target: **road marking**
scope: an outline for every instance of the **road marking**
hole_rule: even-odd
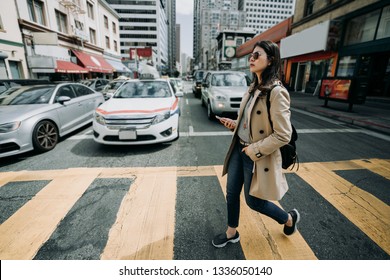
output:
[[[174,222],[175,214],[175,205],[177,188],[176,183],[176,170],[171,168],[167,172],[162,168],[158,168],[151,172],[137,172],[135,183],[132,184],[128,193],[124,198],[119,210],[116,221],[110,231],[107,244],[101,256],[101,259],[110,260],[120,259],[145,260],[169,260],[173,259]]]
[[[38,180],[52,180],[39,193],[0,225],[0,259],[33,259],[40,248],[49,238],[61,221],[96,178],[131,178],[136,179],[123,199],[114,224],[110,230],[107,243],[100,259],[173,259],[174,255],[175,206],[178,177],[217,176],[221,190],[225,193],[226,176],[222,177],[222,165],[212,166],[155,167],[129,168],[76,168],[61,170],[22,171],[0,172],[0,187],[10,182]],[[386,252],[390,254],[389,230],[390,232],[390,207],[379,199],[337,175],[333,170],[352,170],[367,169],[390,180],[390,159],[361,159],[348,161],[313,163],[301,163],[299,171],[294,172]],[[247,259],[268,259],[272,260],[285,259],[317,259],[313,252],[299,232],[289,237],[283,235],[282,226],[271,219],[250,209],[241,196],[241,218],[240,231],[242,249]]]
[[[304,110],[299,109],[290,107],[290,110],[296,112],[321,120],[330,123],[338,125],[342,125],[343,123],[340,121],[333,120],[326,117],[320,116],[316,114],[308,112]]]
[[[93,169],[79,168],[77,169],[70,169],[61,171],[55,174],[55,178],[33,198],[17,211],[8,219],[0,225],[0,259],[23,260],[32,259],[40,248],[50,237],[60,222],[97,176],[100,169]],[[22,171],[20,175],[24,175]]]
[[[346,217],[368,236],[385,251],[390,255],[390,244],[389,240],[390,224],[390,208],[387,204],[365,191],[352,184],[348,181],[339,176],[331,170],[327,169],[323,163],[302,163],[299,170],[296,174],[304,180],[330,203],[341,213]],[[386,160],[386,165],[390,164]]]
[[[297,129],[298,134],[331,133],[364,133],[374,137],[379,137],[374,133],[365,131],[362,129],[338,128],[328,129]],[[204,137],[227,136],[231,136],[234,134],[229,131],[217,131],[199,132],[195,132],[192,126],[189,126],[188,132],[179,132],[180,137]],[[75,135],[67,139],[69,140],[76,140],[93,139],[92,130],[91,130],[81,135]],[[382,136],[382,139],[390,141],[390,137]]]

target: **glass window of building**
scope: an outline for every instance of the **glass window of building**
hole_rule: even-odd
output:
[[[90,28],[89,31],[89,38],[90,36],[89,40],[91,44],[96,44],[96,31],[94,29]]]
[[[357,56],[345,56],[340,59],[338,68],[337,72],[337,76],[342,77],[348,77],[353,76],[355,67],[357,62]]]
[[[380,39],[390,37],[390,6],[386,6],[388,7],[384,7],[382,13],[380,21],[376,39]]]
[[[104,15],[104,25],[107,30],[109,28],[108,23],[108,17]]]
[[[67,18],[66,14],[62,13],[61,12],[56,10],[55,12],[57,25],[57,29],[59,32],[66,33],[68,32],[67,25]]]
[[[27,0],[29,16],[30,16],[30,20],[42,25],[45,25],[44,14],[44,6],[43,2],[36,0]]]
[[[369,41],[374,40],[375,33],[377,24],[379,19],[380,9],[375,11],[352,19],[347,23],[347,28],[345,38],[345,45],[350,45]]]
[[[89,2],[87,2],[87,9],[88,17],[92,19],[94,19],[94,17],[93,4]]]

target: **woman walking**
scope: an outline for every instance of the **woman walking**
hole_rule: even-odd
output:
[[[226,232],[219,234],[212,240],[212,244],[219,249],[229,243],[236,243],[241,239],[237,230],[239,224],[240,202],[240,195],[243,184],[246,203],[251,209],[270,217],[280,224],[284,226],[283,232],[287,235],[294,234],[301,216],[296,209],[286,212],[271,201],[276,201],[281,199],[288,189],[288,185],[285,176],[282,172],[282,161],[279,148],[290,141],[292,130],[290,119],[290,99],[288,91],[283,87],[279,77],[279,73],[281,65],[279,47],[271,41],[261,41],[256,43],[252,52],[249,57],[250,69],[253,75],[253,81],[248,90],[243,97],[240,107],[237,120],[233,120],[229,118],[219,118],[220,122],[229,129],[234,131],[233,138],[224,163],[223,175],[227,174],[227,228]],[[270,93],[270,116],[273,123],[272,129],[268,116],[266,97]]]

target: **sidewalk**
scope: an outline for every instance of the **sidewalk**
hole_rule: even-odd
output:
[[[316,114],[328,117],[345,123],[354,125],[375,131],[390,135],[390,98],[385,98],[367,97],[365,103],[361,105],[354,104],[351,112],[348,111],[348,103],[343,103],[335,101],[328,101],[328,107],[324,107],[324,100],[312,95],[308,93],[290,92],[291,100],[291,107],[307,111]]]

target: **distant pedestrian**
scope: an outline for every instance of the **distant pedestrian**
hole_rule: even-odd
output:
[[[271,41],[260,41],[255,44],[253,51],[249,56],[250,70],[253,74],[253,81],[248,90],[242,98],[237,120],[233,120],[229,118],[218,118],[223,125],[234,132],[231,144],[226,157],[223,170],[223,175],[227,174],[227,228],[226,232],[219,234],[212,240],[212,244],[219,248],[223,247],[228,243],[236,243],[241,239],[237,230],[239,224],[240,202],[240,195],[243,184],[246,203],[251,209],[270,217],[284,226],[283,232],[287,235],[294,234],[301,216],[296,209],[286,212],[269,200],[279,201],[289,189],[281,164],[282,160],[279,148],[290,141],[292,130],[290,119],[290,99],[288,91],[282,86],[279,73],[281,65],[279,47]],[[266,93],[270,94],[270,116],[274,126],[272,130],[268,115],[266,101]],[[270,88],[274,85],[278,85],[271,92]]]

